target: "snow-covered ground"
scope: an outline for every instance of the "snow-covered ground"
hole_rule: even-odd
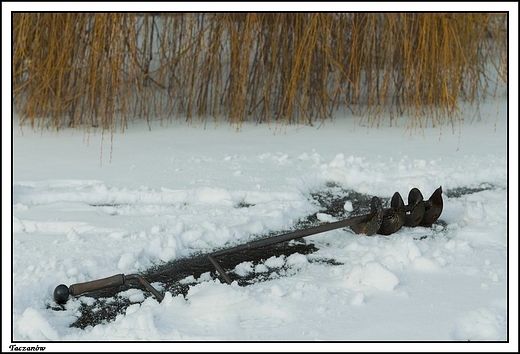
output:
[[[179,122],[163,127],[135,123],[123,134],[114,135],[112,152],[109,136],[73,130],[35,132],[13,125],[12,205],[12,305],[12,338],[18,346],[37,345],[54,350],[100,349],[98,343],[62,346],[59,341],[487,341],[517,341],[517,291],[508,297],[508,291],[517,289],[516,272],[508,280],[508,272],[517,270],[517,223],[508,235],[508,214],[517,215],[517,207],[508,211],[508,196],[517,180],[508,186],[507,106],[505,101],[481,105],[481,122],[472,121],[470,112],[464,125],[405,132],[403,121],[399,127],[366,128],[354,124],[352,120],[340,120],[320,126],[273,126],[244,124],[240,132],[227,124],[189,125]],[[405,199],[411,187],[418,187],[426,198],[441,184],[444,191],[465,187],[486,189],[456,197],[444,196],[444,209],[440,218],[447,226],[404,228],[392,235],[367,237],[342,229],[307,237],[319,250],[311,254],[274,257],[254,266],[246,262],[237,266],[238,274],[279,268],[284,275],[243,287],[222,283],[204,274],[185,296],[167,293],[161,303],[136,288],[123,293],[133,304],[113,321],[81,329],[69,326],[77,319],[79,306],[92,300],[87,295],[69,299],[63,311],[53,311],[53,290],[60,282],[68,285],[118,274],[141,273],[152,266],[194,254],[243,243],[271,231],[291,229],[300,219],[319,211],[309,194],[331,183],[366,194],[389,198],[397,190]],[[6,262],[10,250],[6,228],[9,223],[3,223],[4,303],[7,299]],[[116,347],[102,346],[108,350],[151,350],[153,344],[125,346],[119,342]],[[199,348],[192,343],[182,350],[223,350],[218,344]],[[296,350],[335,349],[291,344]],[[453,350],[483,350],[490,347],[481,344]],[[312,261],[316,259],[336,260],[337,265]],[[155,343],[158,350],[173,347]],[[242,203],[251,207],[236,208]],[[4,209],[3,221],[9,217]]]

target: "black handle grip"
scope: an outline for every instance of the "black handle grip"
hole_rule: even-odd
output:
[[[125,278],[124,274],[118,274],[116,275],[101,279],[88,282],[74,284],[69,287],[69,293],[74,296],[82,294],[88,292],[99,290],[111,287],[120,286],[125,283]]]

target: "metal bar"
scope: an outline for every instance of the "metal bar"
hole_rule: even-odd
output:
[[[211,253],[211,256],[214,257],[232,253],[244,250],[257,248],[278,243],[312,235],[353,225],[358,223],[367,221],[373,217],[375,213],[364,215],[362,215],[339,221],[325,224],[314,227],[299,230],[250,242],[245,244]]]
[[[369,220],[374,217],[375,213],[365,215],[362,215],[339,221],[321,225],[315,227],[299,230],[263,239],[250,242],[245,244],[230,248],[221,250],[208,255],[208,258],[216,269],[228,284],[233,283],[225,271],[214,257],[237,252],[239,251],[252,249],[274,244],[279,243],[328,231],[349,226]]]
[[[126,280],[130,280],[134,279],[138,280],[140,284],[144,287],[155,296],[158,300],[161,303],[164,298],[164,296],[159,293],[152,285],[141,276],[137,274],[131,274],[126,276],[125,277]]]
[[[212,256],[213,255],[208,255],[208,258],[212,264],[213,264],[216,269],[228,284],[231,284],[232,282],[232,281],[229,277],[225,271],[220,265]]]

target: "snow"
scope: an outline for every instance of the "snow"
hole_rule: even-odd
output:
[[[109,136],[69,129],[35,132],[14,122],[12,140],[12,245],[3,237],[3,257],[12,261],[12,286],[12,340],[62,350],[61,341],[84,342],[72,350],[100,349],[96,341],[156,341],[159,349],[162,341],[272,341],[514,341],[517,297],[507,293],[515,288],[517,257],[510,251],[517,249],[516,226],[509,224],[508,214],[518,215],[507,203],[511,186],[508,182],[508,123],[506,101],[481,103],[481,122],[468,120],[464,124],[407,131],[403,120],[398,127],[363,127],[350,120],[340,119],[312,127],[244,124],[240,130],[226,124],[187,124],[180,121],[151,127],[137,121],[111,140]],[[69,299],[63,312],[51,309],[54,288],[61,283],[69,285],[119,274],[141,273],[153,266],[201,252],[239,245],[268,232],[289,229],[303,218],[314,213],[321,222],[336,222],[334,216],[319,212],[309,195],[330,183],[365,194],[388,198],[397,190],[405,198],[411,188],[418,187],[427,198],[439,185],[446,191],[464,187],[485,189],[456,197],[444,196],[442,219],[448,226],[404,228],[389,237],[356,235],[348,228],[305,237],[319,249],[315,253],[270,257],[260,264],[245,261],[234,268],[237,275],[261,274],[275,268],[275,277],[246,286],[224,284],[207,274],[186,280],[191,285],[186,297],[166,292],[162,303],[135,288],[119,294],[132,303],[116,320],[81,329],[69,326],[77,319],[80,304],[94,301],[88,294]],[[155,344],[137,342],[130,346],[118,345],[116,350],[150,350]],[[315,349],[312,344],[294,345],[290,348]],[[343,205],[346,213],[354,211],[349,200]],[[313,261],[332,258],[338,265]],[[112,350],[103,343],[102,350]]]

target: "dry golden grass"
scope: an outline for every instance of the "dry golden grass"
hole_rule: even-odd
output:
[[[477,104],[486,94],[493,93],[497,78],[505,83],[507,76],[507,14],[397,13],[393,14],[351,13],[336,14],[326,13],[136,14],[18,13],[13,15],[13,75],[15,107],[25,123],[29,122],[33,128],[51,127],[57,129],[66,126],[100,127],[104,130],[124,129],[129,119],[175,119],[226,120],[239,126],[243,121],[309,124],[335,117],[338,110],[346,107],[370,127],[393,122],[396,116],[407,115],[409,128],[452,124],[460,117],[458,104],[462,101]]]

